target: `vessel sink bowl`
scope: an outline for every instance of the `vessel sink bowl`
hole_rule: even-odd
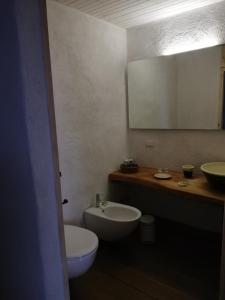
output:
[[[204,174],[211,186],[212,186],[216,188],[223,189],[225,190],[225,162],[209,162],[211,163],[206,163],[201,166],[201,170]]]

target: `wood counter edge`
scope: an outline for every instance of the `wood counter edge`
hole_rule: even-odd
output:
[[[173,178],[166,180],[162,180],[154,178],[153,176],[157,169],[151,168],[139,168],[139,171],[136,173],[128,173],[130,174],[120,172],[119,170],[111,173],[107,176],[110,182],[122,182],[131,184],[140,185],[156,189],[168,191],[174,194],[183,196],[194,199],[195,198],[217,204],[224,205],[225,199],[225,193],[220,192],[212,190],[208,185],[206,180],[204,176],[197,176],[190,180],[191,184],[186,187],[182,187],[178,186],[178,182],[182,179],[182,173],[174,171],[169,171]],[[201,187],[201,185],[205,185],[205,187]]]

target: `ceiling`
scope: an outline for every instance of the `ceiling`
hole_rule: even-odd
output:
[[[217,3],[218,2],[225,2],[225,0],[53,0],[55,1],[77,9],[83,12],[104,20],[111,23],[124,28],[128,28],[137,26],[141,25],[157,20],[171,16],[176,15],[202,7]]]

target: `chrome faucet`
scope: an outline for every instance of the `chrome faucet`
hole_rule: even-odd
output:
[[[101,197],[99,193],[97,194],[96,195],[95,207],[97,208],[100,207],[103,207],[107,205],[107,200],[103,197]]]
[[[104,206],[103,207],[107,205],[108,201],[103,197],[103,198],[100,202],[100,206]]]

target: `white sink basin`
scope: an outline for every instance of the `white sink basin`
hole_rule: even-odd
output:
[[[141,215],[141,211],[134,207],[114,202],[107,201],[106,205],[99,207],[91,207],[85,210],[84,216],[86,227],[96,233],[99,238],[106,241],[115,241],[124,238],[133,232],[138,225]]]
[[[118,206],[109,206],[104,209],[104,212],[106,216],[115,220],[122,221],[131,221],[137,219],[137,216],[138,218],[140,214],[138,210],[132,207],[133,208],[122,207]]]
[[[225,189],[225,162],[209,162],[211,163],[206,163],[201,166],[201,170],[204,174],[211,185],[217,188],[224,189]]]

